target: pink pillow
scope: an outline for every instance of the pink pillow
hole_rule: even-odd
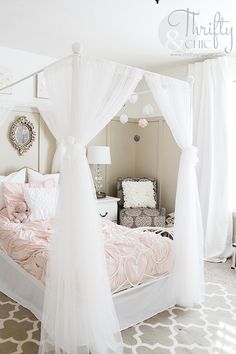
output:
[[[20,202],[25,201],[24,196],[24,186],[28,186],[32,188],[54,188],[56,187],[56,183],[53,179],[49,179],[42,182],[20,183],[3,183],[3,193],[6,206],[9,219],[12,220],[14,219],[13,212],[14,214],[15,206]]]

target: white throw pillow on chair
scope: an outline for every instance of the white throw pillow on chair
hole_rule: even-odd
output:
[[[156,208],[156,204],[154,192],[154,187],[152,182],[150,181],[123,181],[122,183],[124,198],[124,208],[137,208],[141,207],[146,208]]]

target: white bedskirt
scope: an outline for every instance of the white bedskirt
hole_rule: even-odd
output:
[[[163,277],[160,277],[156,279],[138,286],[120,292],[113,295],[113,300],[119,321],[121,330],[123,330],[157,314],[175,305],[175,297],[173,291],[173,279],[171,275]],[[28,309],[40,320],[42,316],[44,292],[44,287],[42,283],[27,272],[2,251],[0,249],[0,291],[4,293],[17,302]]]

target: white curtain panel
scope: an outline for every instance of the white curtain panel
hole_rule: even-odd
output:
[[[193,306],[197,304],[202,300],[203,292],[203,232],[196,173],[197,155],[197,150],[192,144],[192,120],[191,93],[189,83],[155,74],[148,73],[144,75],[147,83],[162,114],[166,120],[177,143],[182,150],[180,161],[178,176],[177,191],[175,207],[174,241],[175,257],[174,282],[174,290],[177,304],[184,306]]]
[[[213,260],[217,257],[226,257],[230,255],[232,242],[232,233],[231,228],[232,210],[230,210],[229,195],[228,140],[227,124],[228,116],[228,86],[229,78],[226,58],[218,58],[200,63],[189,65],[189,75],[194,78],[193,95],[194,129],[194,142],[198,149],[200,162],[197,169],[200,200],[203,219],[205,258]]]
[[[63,160],[66,150],[66,145],[64,140],[62,139],[60,131],[58,131],[58,127],[56,123],[57,121],[55,111],[53,108],[51,101],[47,100],[43,101],[44,102],[37,100],[33,100],[32,105],[36,107],[39,111],[41,116],[46,123],[50,131],[54,137],[55,137],[57,146],[56,149],[53,159],[51,168],[51,172],[54,173],[60,172]]]
[[[117,318],[114,309],[107,272],[100,223],[90,169],[87,161],[85,145],[115,116],[135,89],[143,74],[140,70],[101,60],[75,55],[51,66],[44,71],[51,102],[54,110],[54,121],[50,124],[50,128],[58,141],[63,142],[65,154],[62,158],[60,185],[59,202],[55,225],[55,231],[50,244],[41,338],[40,353],[81,354],[111,354],[123,353],[123,347]]]
[[[50,131],[56,140],[56,150],[54,154],[51,166],[51,173],[56,173],[60,172],[63,161],[63,158],[66,152],[66,147],[65,140],[61,140],[60,134],[57,130],[57,126],[55,126],[55,122],[57,122],[55,112],[53,109],[51,102],[48,100],[45,102],[40,102],[36,100],[32,102],[34,106],[38,109],[41,116],[46,123]]]

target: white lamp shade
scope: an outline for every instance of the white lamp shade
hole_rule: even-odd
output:
[[[87,157],[89,164],[99,164],[103,165],[111,164],[110,147],[106,146],[89,146],[87,150]]]

